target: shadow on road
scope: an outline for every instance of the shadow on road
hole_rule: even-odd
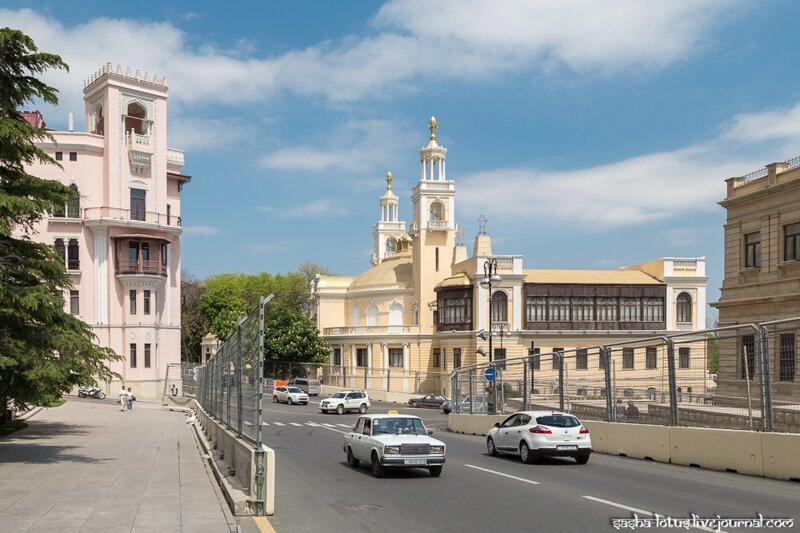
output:
[[[0,464],[22,463],[25,464],[54,464],[66,462],[93,464],[105,463],[106,459],[99,459],[69,452],[79,446],[64,446],[24,443],[0,443]]]

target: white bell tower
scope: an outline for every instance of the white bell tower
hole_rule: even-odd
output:
[[[373,228],[374,246],[374,250],[371,262],[373,265],[377,265],[386,258],[395,254],[397,250],[398,241],[405,233],[405,221],[399,221],[399,211],[398,198],[392,190],[392,183],[393,177],[391,172],[388,172],[386,176],[387,188],[384,194],[380,199],[380,218]]]

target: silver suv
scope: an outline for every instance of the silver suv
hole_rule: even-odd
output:
[[[351,411],[357,411],[362,414],[366,413],[371,404],[368,395],[363,391],[341,391],[336,393],[329,398],[325,399],[320,402],[320,409],[322,413],[327,413],[334,410],[337,414],[341,414]]]
[[[295,378],[289,381],[288,385],[298,387],[310,396],[315,396],[321,393],[321,385],[320,381],[315,379],[299,378]]]

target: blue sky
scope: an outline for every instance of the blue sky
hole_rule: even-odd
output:
[[[457,219],[470,243],[477,229],[476,216],[486,214],[496,253],[524,254],[527,268],[614,268],[666,256],[707,256],[710,267],[709,300],[716,300],[721,282],[724,211],[716,204],[725,195],[724,179],[800,154],[800,71],[795,67],[800,38],[791,23],[800,13],[800,6],[789,0],[745,2],[735,0],[646,2],[636,0],[552,2],[405,1],[291,2],[160,2],[113,3],[88,0],[81,3],[6,1],[0,11],[0,24],[26,30],[42,49],[61,54],[71,67],[71,74],[49,74],[47,79],[61,89],[60,109],[43,108],[49,126],[64,128],[68,111],[82,112],[82,79],[107,61],[167,76],[170,89],[169,146],[186,149],[186,172],[194,177],[183,196],[183,266],[198,277],[223,272],[287,272],[304,260],[317,261],[342,274],[355,274],[367,268],[385,173],[392,170],[404,220],[410,221],[410,188],[418,178],[418,150],[426,141],[428,117],[437,115],[440,142],[448,148],[448,177],[457,183]]]

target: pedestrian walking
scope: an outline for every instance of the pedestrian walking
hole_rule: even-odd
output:
[[[615,411],[616,415],[616,420],[619,421],[624,420],[626,412],[625,407],[621,398],[616,399]]]
[[[121,407],[121,411],[126,411],[127,408],[128,392],[124,386],[124,383],[118,394]]]
[[[127,390],[127,408],[128,412],[132,411],[133,403],[135,399],[135,397],[132,392],[132,389],[129,387]]]
[[[174,383],[171,388],[171,393],[173,397],[177,396],[178,394],[178,389]]]

